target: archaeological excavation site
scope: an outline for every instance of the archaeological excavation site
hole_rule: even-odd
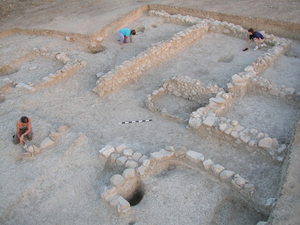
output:
[[[288,215],[290,205],[286,205],[286,197],[299,184],[295,168],[299,163],[295,157],[300,146],[299,134],[300,82],[300,24],[285,22],[276,23],[272,20],[249,18],[180,7],[152,4],[136,8],[88,34],[51,29],[35,28],[30,29],[15,27],[0,32],[0,75],[1,139],[2,156],[0,169],[0,224],[196,224],[230,225],[244,224],[263,225],[272,224]],[[13,144],[12,137],[16,131],[16,123],[22,115],[31,118],[34,137],[32,141],[25,140],[28,148]],[[248,51],[242,51],[248,40],[248,29],[259,23],[266,45],[253,52],[255,45],[251,44]],[[118,30],[125,27],[136,30],[132,43],[121,45],[118,40]]]

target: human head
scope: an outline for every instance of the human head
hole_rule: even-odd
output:
[[[136,31],[135,30],[131,30],[130,34],[132,35],[136,35]]]
[[[253,28],[249,28],[251,29],[248,29],[248,33],[249,33],[253,34],[254,32]]]
[[[24,116],[23,115],[20,119],[21,122],[24,123],[28,123],[28,117]]]

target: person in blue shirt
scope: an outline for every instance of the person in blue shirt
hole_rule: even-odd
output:
[[[248,50],[248,48],[252,40],[255,42],[256,47],[253,50],[255,51],[259,49],[257,48],[264,47],[267,45],[265,44],[264,43],[264,37],[260,32],[252,30],[254,29],[252,28],[251,27],[248,31],[249,35],[249,40],[248,40],[246,48],[242,50],[244,51]]]
[[[127,43],[127,40],[129,36],[129,38],[131,43],[133,43],[132,39],[132,35],[136,35],[136,31],[134,30],[132,30],[128,28],[122,28],[124,29],[120,29],[118,33],[118,34],[120,38],[120,41],[119,39],[121,46],[123,43]]]

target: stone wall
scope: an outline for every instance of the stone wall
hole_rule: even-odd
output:
[[[86,61],[79,61],[76,59],[72,59],[67,56],[66,53],[54,52],[50,52],[45,48],[37,49],[39,48],[34,48],[31,52],[20,58],[12,62],[8,65],[4,65],[0,67],[0,71],[6,69],[8,70],[3,72],[8,73],[15,70],[14,68],[21,63],[28,60],[38,57],[47,57],[53,60],[57,60],[63,63],[64,66],[53,74],[52,72],[47,76],[44,77],[40,80],[32,81],[27,83],[27,84],[16,81],[13,81],[7,78],[2,80],[5,83],[11,84],[18,88],[24,88],[28,90],[33,91],[37,88],[41,88],[51,84],[63,78],[72,74],[79,69],[87,65]],[[31,70],[35,70],[35,68],[31,68]]]
[[[150,156],[143,155],[139,152],[135,152],[131,149],[128,148],[123,144],[115,148],[110,144],[99,150],[99,155],[102,159],[111,163],[115,163],[125,169],[122,174],[114,174],[110,179],[110,185],[102,194],[102,199],[105,201],[119,213],[123,215],[129,214],[131,211],[131,207],[128,200],[142,183],[142,179],[155,174],[172,164],[180,164],[196,170],[204,171],[206,172],[232,187],[234,191],[240,194],[258,209],[265,210],[264,207],[257,205],[251,200],[255,190],[255,186],[234,171],[228,170],[223,166],[215,163],[210,159],[206,159],[203,154],[192,150],[189,150],[184,147],[178,147],[168,146],[158,151],[150,153]]]
[[[289,22],[280,21],[276,21],[269,19],[258,18],[224,14],[225,13],[211,12],[205,11],[192,9],[181,7],[167,6],[154,4],[150,4],[148,9],[158,11],[162,10],[172,15],[179,14],[184,15],[188,15],[204,19],[212,18],[212,19],[220,21],[225,21],[247,28],[253,27],[256,30],[264,30],[268,33],[273,34],[277,36],[280,36],[293,39],[300,40],[300,24]]]
[[[160,112],[164,116],[166,116],[176,120],[179,122],[183,122],[187,123],[189,121],[184,118],[181,118],[168,113],[166,109],[162,109],[155,105],[155,100],[156,100],[169,93],[170,93],[178,97],[181,97],[193,101],[201,102],[205,101],[211,97],[217,97],[215,98],[211,98],[210,102],[209,107],[214,107],[212,102],[226,103],[223,106],[215,110],[224,110],[224,108],[228,106],[229,100],[224,102],[223,95],[229,99],[230,94],[225,94],[224,90],[216,86],[209,85],[206,87],[200,81],[195,79],[191,79],[191,78],[187,76],[185,77],[175,77],[170,80],[168,80],[164,83],[162,87],[157,90],[153,91],[153,93],[148,95],[145,104],[148,109],[153,112]]]
[[[98,79],[96,86],[93,90],[94,92],[98,93],[100,97],[104,97],[111,92],[116,90],[128,83],[135,80],[146,71],[153,67],[157,66],[164,61],[169,58],[177,54],[189,46],[208,32],[208,23],[205,21],[202,22],[204,23],[195,25],[184,30],[176,34],[169,40],[163,41],[159,43],[154,44],[149,48],[135,57],[132,57],[129,61],[125,61],[122,65],[118,66],[114,69]]]

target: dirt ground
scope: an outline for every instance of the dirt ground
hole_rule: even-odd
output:
[[[96,73],[105,73],[149,48],[153,44],[170,38],[176,33],[188,27],[182,25],[167,23],[158,18],[146,14],[127,26],[132,28],[145,27],[144,31],[133,37],[134,42],[120,47],[117,34],[108,36],[103,43],[105,50],[97,54],[90,54],[84,45],[66,41],[59,37],[31,35],[21,33],[0,38],[0,66],[8,64],[30,52],[34,48],[44,48],[51,52],[65,52],[69,57],[88,62],[86,66],[60,81],[32,92],[14,87],[4,93],[5,99],[0,104],[0,146],[2,154],[0,161],[0,224],[7,224],[253,224],[268,220],[270,213],[259,212],[232,191],[230,187],[209,174],[178,165],[143,180],[145,191],[142,201],[132,208],[132,213],[126,217],[121,217],[108,205],[102,201],[101,195],[108,185],[111,176],[123,170],[115,165],[108,164],[98,157],[98,151],[109,143],[116,147],[123,144],[132,149],[147,155],[166,146],[184,146],[188,149],[200,152],[207,158],[241,175],[255,185],[256,191],[253,200],[257,205],[264,205],[269,198],[278,198],[282,180],[288,182],[285,186],[286,202],[280,200],[283,207],[276,211],[275,224],[296,224],[300,222],[296,207],[287,207],[295,204],[300,192],[299,180],[295,176],[299,163],[293,163],[287,179],[282,174],[285,164],[272,160],[270,156],[261,152],[250,152],[238,149],[225,141],[204,133],[199,134],[187,129],[187,124],[174,122],[146,109],[145,102],[147,95],[162,86],[164,80],[177,76],[189,76],[206,84],[217,85],[225,89],[232,75],[241,71],[272,46],[253,51],[242,51],[246,44],[246,40],[230,37],[224,34],[209,33],[181,53],[146,72],[139,80],[113,92],[103,100],[91,90],[96,86]],[[160,4],[237,15],[300,23],[300,2],[289,0],[258,1],[254,0],[194,0],[188,1],[166,0],[158,1],[128,0],[47,1],[33,0],[2,0],[0,4],[0,32],[13,28],[34,29],[46,29],[86,35],[93,34],[137,8],[146,4]],[[256,129],[278,139],[281,144],[291,144],[299,115],[299,105],[254,92],[249,93],[222,116],[238,120],[242,126]],[[291,50],[277,59],[276,63],[266,70],[261,76],[277,84],[292,87],[300,93],[300,40],[293,40]],[[55,144],[43,150],[33,158],[25,157],[22,147],[11,142],[16,122],[24,114],[32,119],[34,139],[29,143],[37,146],[53,131],[57,132],[60,127],[67,126],[67,130],[55,140]],[[45,57],[28,58],[17,64],[14,73],[0,74],[0,78],[23,83],[34,82],[61,68],[63,63]],[[190,113],[200,106],[196,103],[166,95],[156,103],[175,115],[188,119]],[[152,118],[152,122],[119,125],[119,122]],[[293,157],[298,157],[294,151]]]

